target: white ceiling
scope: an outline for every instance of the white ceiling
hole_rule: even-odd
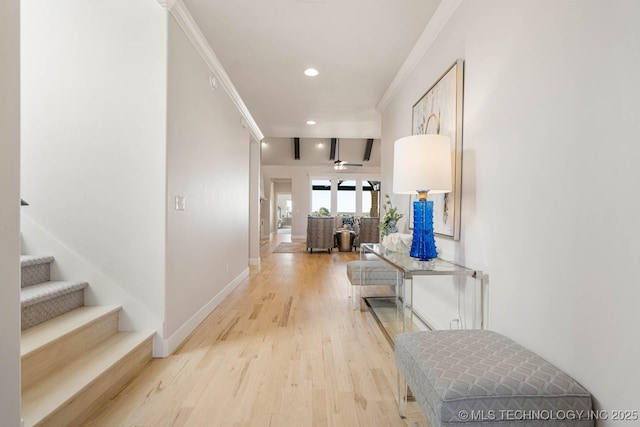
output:
[[[265,137],[356,138],[380,138],[380,116],[375,108],[432,16],[440,0],[183,0],[214,51]],[[317,68],[320,73],[315,79],[304,76],[303,71],[309,67]],[[318,121],[313,127],[304,123],[311,119]]]

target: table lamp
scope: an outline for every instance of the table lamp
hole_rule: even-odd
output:
[[[434,113],[428,117],[426,124],[432,117],[438,121],[437,134],[426,134],[416,135],[400,138],[394,142],[393,192],[399,194],[409,194],[418,193],[419,199],[413,203],[414,222],[413,227],[413,235],[410,256],[424,262],[437,257],[433,227],[433,201],[427,201],[427,193],[444,193],[451,192],[451,157],[450,138],[439,134],[439,119]]]

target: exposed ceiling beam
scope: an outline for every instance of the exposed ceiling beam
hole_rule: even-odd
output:
[[[294,159],[299,160],[300,158],[300,138],[296,137],[294,139],[293,137],[294,147]]]
[[[367,139],[363,160],[364,161],[369,161],[371,155],[373,143],[374,140],[372,139]]]
[[[335,160],[336,153],[337,139],[338,138],[331,138],[330,155],[329,160]]]

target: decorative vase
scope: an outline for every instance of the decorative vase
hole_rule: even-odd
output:
[[[433,227],[433,201],[424,200],[413,201],[414,217],[414,226],[412,244],[410,252],[411,257],[417,258],[421,261],[426,261],[437,257],[437,253],[434,236]]]
[[[394,220],[389,220],[388,223],[389,230],[389,234],[398,232],[398,228],[396,226],[396,221]]]

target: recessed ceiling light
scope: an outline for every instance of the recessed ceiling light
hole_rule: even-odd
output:
[[[315,125],[316,123],[317,122],[313,120],[310,120],[306,121],[306,124],[311,125]]]
[[[304,71],[305,76],[314,77],[318,75],[319,73],[317,69],[313,68],[309,68]]]

